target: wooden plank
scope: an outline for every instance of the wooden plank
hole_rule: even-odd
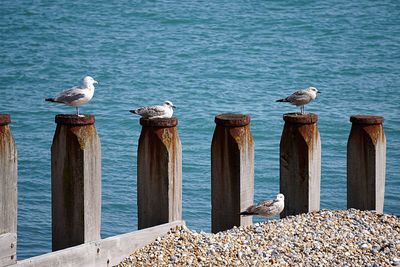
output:
[[[244,210],[253,203],[254,187],[254,143],[250,128],[250,116],[241,114],[220,114],[215,117],[216,127],[214,131],[211,148],[211,178],[212,212],[212,232],[215,233],[233,228],[235,226],[243,226],[252,224],[252,216],[241,216],[239,213]]]
[[[353,115],[350,119],[352,125],[348,141],[347,150],[347,207],[363,210],[375,210],[378,212],[383,212],[384,202],[385,177],[386,169],[386,139],[383,127],[383,117],[379,116],[361,115]]]
[[[16,233],[6,233],[1,235],[0,236],[0,267],[7,266],[11,265],[16,263]]]
[[[137,193],[138,215],[138,228],[141,229],[181,219],[182,217],[182,147],[177,128],[178,119],[173,118],[155,119],[150,120],[142,118],[140,121],[142,128],[138,146],[137,169]]]
[[[5,115],[0,115],[0,234],[7,233],[15,233],[17,230],[17,152],[14,140],[11,133],[10,126],[8,125],[2,125],[2,121],[4,122]]]
[[[88,115],[80,118],[75,115],[56,115],[57,126],[51,150],[52,160],[52,245],[53,251],[66,248],[93,241],[100,240],[101,204],[101,160],[100,141],[94,123],[94,115]]]
[[[163,236],[172,228],[179,225],[185,225],[185,221],[173,221],[175,222],[168,223],[153,227],[116,236],[103,239],[99,241],[93,241],[88,243],[46,254],[19,261],[10,267],[67,267],[79,266],[83,267],[96,266],[102,267],[103,266],[113,266],[117,264],[134,251],[152,242],[159,236]]]
[[[289,113],[284,115],[285,123],[280,142],[280,192],[285,195],[285,208],[279,217],[283,218],[290,215],[295,215],[319,210],[320,206],[320,189],[321,167],[321,144],[319,132],[317,124],[318,116],[312,113],[302,115],[295,113]]]

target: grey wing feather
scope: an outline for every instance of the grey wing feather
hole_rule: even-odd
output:
[[[299,90],[295,92],[291,95],[298,95],[296,96],[306,95],[307,93],[303,90]]]
[[[159,116],[164,114],[164,109],[160,106],[150,106],[146,107],[137,108],[136,113],[143,116],[144,117],[150,117]]]
[[[253,212],[257,214],[264,212],[266,212],[264,211],[272,208],[270,207],[273,207],[274,200],[267,200],[262,202],[261,202],[257,204],[253,207]]]
[[[300,91],[297,91],[285,99],[288,101],[294,104],[301,104],[305,102],[309,102],[311,99],[311,95],[306,92],[302,90],[298,90]]]
[[[85,95],[82,91],[82,88],[78,87],[73,87],[73,88],[66,90],[62,92],[53,99],[57,102],[69,103],[79,99],[85,97]]]

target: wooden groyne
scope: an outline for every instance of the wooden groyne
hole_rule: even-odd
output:
[[[347,204],[348,208],[355,208],[363,210],[375,210],[379,212],[383,212],[384,202],[384,195],[386,168],[386,139],[383,127],[383,117],[379,116],[373,116],[355,115],[350,118],[352,125],[347,148]]]
[[[17,152],[15,143],[10,129],[11,117],[7,114],[0,114],[0,266],[6,266],[16,263],[17,219]]]
[[[10,115],[0,115],[0,266],[114,266],[133,251],[148,244],[158,236],[164,235],[171,227],[185,224],[182,220],[182,149],[179,137],[176,118],[155,120],[141,120],[142,129],[138,149],[138,200],[138,226],[141,230],[104,239],[100,239],[101,201],[101,148],[95,125],[95,118],[91,115],[80,117],[69,115],[56,115],[56,127],[51,152],[52,210],[52,247],[54,252],[19,261],[16,254],[17,216],[17,152],[10,128]],[[241,114],[221,114],[215,117],[216,126],[211,146],[212,232],[216,232],[252,223],[251,217],[241,218],[238,213],[253,202],[254,186],[254,144],[250,127],[250,116]],[[284,114],[285,123],[280,144],[280,190],[285,196],[285,208],[282,217],[320,210],[321,142],[318,130],[316,114]],[[386,140],[384,134],[382,117],[357,115],[351,117],[352,126],[347,147],[348,208],[383,211],[386,152]]]
[[[93,115],[82,117],[78,117],[74,115],[57,115],[55,121],[57,125],[51,149],[51,170],[52,214],[52,250],[54,251],[100,239],[101,211],[101,154],[100,141],[96,129],[94,125],[95,119]]]
[[[142,128],[138,146],[137,179],[138,228],[141,229],[176,220],[181,220],[182,216],[182,149],[177,127],[179,121],[175,118],[151,120],[141,118],[140,121]]]
[[[290,114],[285,114],[283,118],[285,123],[280,143],[280,192],[285,195],[285,206],[284,210],[281,214],[281,218],[291,215],[319,210],[320,206],[320,190],[321,168],[321,144],[319,132],[317,125],[318,116],[312,113],[304,115]]]
[[[212,232],[215,233],[232,228],[233,226],[248,225],[252,223],[251,217],[243,217],[238,214],[253,203],[254,177],[254,143],[250,129],[250,116],[238,114],[222,114],[215,117],[216,126],[212,140],[211,153],[211,180],[212,202]]]

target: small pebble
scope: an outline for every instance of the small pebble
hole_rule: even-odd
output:
[[[393,258],[392,261],[391,260],[393,266],[400,266],[400,259],[398,258]]]
[[[227,231],[214,234],[192,231],[184,226],[178,226],[162,237],[158,237],[155,241],[136,251],[121,262],[117,267],[138,266],[289,266],[369,266],[373,267],[384,266],[400,266],[400,218],[386,214],[382,215],[375,212],[352,209],[348,210],[325,210],[292,216],[277,220],[270,220],[245,227],[235,227]]]

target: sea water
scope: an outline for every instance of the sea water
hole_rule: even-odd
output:
[[[394,1],[260,1],[75,1],[57,0],[53,1],[3,0],[0,5],[0,112],[12,115],[12,130],[18,150],[18,259],[25,258],[51,251],[51,230],[50,149],[55,129],[54,116],[60,113],[75,113],[73,108],[43,101],[72,85],[79,85],[86,74],[99,81],[93,100],[81,108],[81,112],[96,115],[96,125],[102,146],[102,238],[137,230],[136,151],[141,128],[137,117],[129,113],[129,109],[170,100],[178,107],[175,113],[179,120],[178,128],[183,148],[183,218],[191,229],[211,231],[210,149],[215,115],[229,112],[250,114],[251,128],[255,143],[255,201],[275,197],[279,190],[279,145],[284,113],[298,111],[297,107],[275,101],[299,89],[314,85],[322,92],[314,102],[306,106],[306,112],[318,113],[322,150],[321,208],[346,209],[346,146],[351,124],[348,119],[353,113],[385,116],[384,127],[387,139],[387,168],[384,212],[400,215],[400,78],[400,1]]]

